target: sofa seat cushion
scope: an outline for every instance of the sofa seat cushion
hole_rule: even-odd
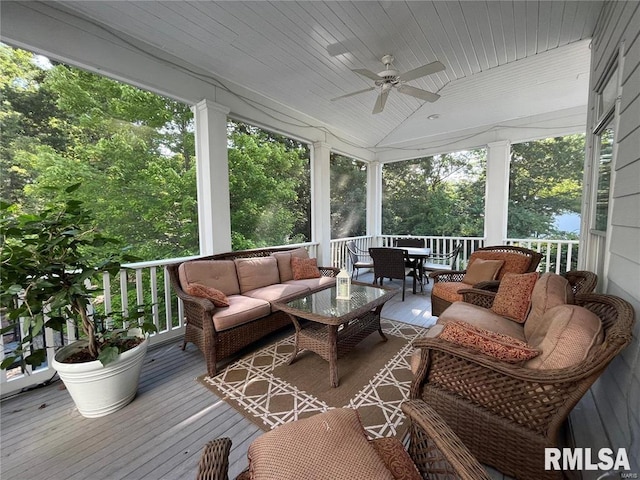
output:
[[[529,368],[544,369],[559,369],[573,366],[583,361],[593,349],[601,345],[604,339],[604,334],[600,318],[588,309],[575,305],[559,305],[546,311],[543,316],[541,324],[536,330],[535,334],[527,340],[530,345],[542,351],[540,356],[529,361],[524,365]]]
[[[393,480],[393,476],[368,440],[356,411],[348,408],[338,408],[306,418],[284,424],[260,436],[250,444],[248,451],[250,477],[254,480],[268,479],[289,480],[315,479],[320,480],[350,480],[354,479],[383,480]]]
[[[271,256],[266,257],[246,258],[235,259],[238,281],[240,288],[240,293],[244,294],[247,292],[263,287],[279,283],[280,279],[276,257]]]
[[[443,340],[472,349],[500,360],[510,363],[519,363],[533,358],[541,354],[540,350],[533,348],[525,342],[512,337],[474,326],[469,323],[460,321],[451,321],[445,325],[442,332],[439,336]]]
[[[249,291],[244,293],[244,295],[249,297],[263,300],[268,302],[287,301],[297,296],[308,293],[309,289],[304,285],[292,284],[287,283],[285,284],[275,284]]]
[[[271,314],[271,307],[268,301],[241,295],[232,295],[228,297],[229,307],[216,309],[213,315],[213,322],[217,331],[223,331],[252,321]]]
[[[310,279],[298,280],[292,280],[285,282],[286,284],[297,285],[302,285],[308,288],[312,292],[318,291],[327,288],[336,284],[336,277],[326,277],[322,276],[324,277]]]
[[[444,325],[451,321],[461,321],[466,322],[476,327],[488,330],[515,338],[522,341],[526,341],[523,325],[512,321],[501,316],[487,309],[471,304],[463,302],[455,302],[443,312],[438,319],[437,324]]]
[[[309,258],[308,252],[305,248],[301,247],[296,249],[284,252],[275,252],[271,255],[277,260],[278,271],[279,269],[280,282],[283,283],[293,279],[293,273],[291,265],[291,258],[295,257],[304,259]]]
[[[432,290],[432,295],[441,299],[452,303],[458,301],[462,301],[463,299],[462,295],[458,293],[460,290],[472,288],[474,286],[461,282],[438,282],[434,284]]]
[[[569,304],[573,304],[573,292],[570,284],[566,278],[560,275],[550,272],[541,275],[534,287],[531,297],[531,309],[524,325],[525,334],[526,338],[530,339],[534,336],[536,331],[541,325],[542,319],[546,311],[558,305]]]
[[[531,261],[530,257],[522,254],[505,252],[485,251],[480,250],[473,252],[470,258],[468,268],[476,259],[491,260],[503,260],[504,264],[498,273],[497,280],[501,280],[506,273],[526,273],[530,265]]]
[[[240,287],[238,282],[235,263],[231,260],[194,260],[183,262],[178,268],[180,282],[183,290],[191,283],[195,283],[214,288],[221,291],[227,295],[234,295],[240,293]]]

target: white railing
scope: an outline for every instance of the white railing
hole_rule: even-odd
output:
[[[558,274],[577,269],[579,242],[578,240],[558,240],[536,239],[506,239],[504,243],[508,245],[512,245],[524,247],[541,253],[543,255],[537,271],[544,272],[553,272]]]
[[[103,276],[104,295],[103,300],[104,311],[120,310],[126,313],[129,309],[143,304],[150,305],[153,321],[159,331],[149,338],[152,344],[170,341],[183,335],[184,331],[184,315],[182,303],[172,291],[166,265],[200,257],[194,256],[128,264],[124,265],[118,276],[113,279],[107,272]],[[46,381],[53,377],[54,371],[49,367],[56,349],[64,343],[67,338],[76,338],[74,326],[70,324],[64,336],[49,329],[45,330],[42,340],[47,346],[48,362],[34,370],[28,369],[25,373],[19,367],[6,371],[0,369],[0,384],[3,396]],[[543,258],[538,271],[560,273],[577,268],[578,240],[507,239],[504,243],[517,245],[533,249],[543,254]],[[409,237],[394,235],[383,235],[378,237],[362,236],[331,240],[331,266],[351,268],[346,246],[349,241],[354,241],[359,249],[366,251],[372,246],[392,246],[395,239]],[[426,247],[432,249],[433,254],[445,254],[450,252],[462,241],[463,248],[458,258],[456,268],[464,269],[471,253],[484,245],[484,239],[476,237],[457,237],[411,236],[424,239]],[[295,246],[304,246],[308,248],[311,256],[317,256],[317,244],[307,243]],[[0,347],[4,338],[0,335]]]

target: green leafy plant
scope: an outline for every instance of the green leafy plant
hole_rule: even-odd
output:
[[[100,360],[104,365],[116,359],[120,353],[134,346],[139,340],[129,336],[127,328],[113,328],[126,326],[139,327],[144,334],[157,330],[143,306],[136,307],[130,316],[112,312],[102,313],[94,312],[93,305],[101,290],[94,285],[99,285],[102,272],[106,271],[113,275],[119,271],[121,262],[136,260],[124,251],[117,255],[112,254],[100,261],[93,260],[101,248],[118,242],[104,236],[95,228],[92,217],[81,201],[72,198],[72,193],[80,187],[79,183],[63,189],[66,200],[46,205],[36,213],[20,214],[18,206],[0,202],[0,230],[2,234],[0,249],[0,302],[4,319],[8,325],[1,330],[2,334],[19,328],[20,321],[26,333],[5,358],[0,367],[5,369],[16,363],[38,366],[46,359],[45,349],[33,342],[46,326],[62,332],[70,319],[80,326],[88,343],[86,355],[76,361]]]

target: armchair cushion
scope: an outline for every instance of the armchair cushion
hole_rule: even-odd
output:
[[[477,258],[474,262],[470,263],[462,280],[465,284],[474,285],[481,282],[496,280],[496,279],[501,268],[504,264],[504,260],[485,260]]]
[[[528,360],[540,355],[540,351],[517,339],[509,336],[476,327],[465,322],[453,321],[445,324],[439,338],[463,346],[472,348],[478,351],[509,363],[516,363]]]
[[[191,283],[187,285],[185,291],[186,293],[193,296],[202,297],[211,300],[216,307],[229,307],[229,302],[228,297],[221,291],[215,288],[202,285],[198,283]]]
[[[529,368],[542,369],[555,369],[568,367],[578,364],[586,358],[592,349],[603,343],[604,335],[601,320],[597,315],[583,307],[575,305],[559,305],[546,311],[542,319],[542,323],[533,336],[528,339],[529,343],[542,351],[540,356],[529,361],[524,365]]]
[[[438,282],[434,284],[432,291],[432,297],[437,297],[451,303],[459,301],[462,301],[463,298],[459,291],[463,289],[469,289],[474,286],[463,282]]]
[[[530,272],[532,273],[518,274],[508,273],[503,277],[494,300],[491,310],[496,313],[519,323],[524,323],[531,307],[531,295],[539,276],[538,272]]]
[[[531,263],[531,258],[525,255],[516,253],[489,251],[478,250],[473,253],[470,258],[468,268],[478,259],[489,260],[500,260],[504,261],[504,264],[498,273],[497,280],[501,280],[506,273],[526,273]]]
[[[523,325],[501,316],[486,308],[476,305],[464,302],[455,302],[444,311],[438,319],[437,324],[444,325],[452,321],[461,321],[472,324],[479,328],[488,330],[515,338],[522,341],[526,341]]]
[[[356,410],[339,408],[283,425],[260,436],[250,445],[248,453],[251,478],[255,480],[265,479],[294,480],[309,478],[332,480],[348,480],[356,478],[368,479],[393,480],[393,476],[368,440]]]
[[[316,258],[309,258],[305,259],[291,256],[291,266],[294,280],[300,280],[316,278],[320,278],[321,274],[318,268]]]
[[[565,277],[550,272],[541,275],[534,287],[531,297],[531,309],[524,326],[524,331],[526,338],[530,338],[535,332],[540,325],[545,312],[551,308],[560,305],[573,303],[573,292],[569,282]]]

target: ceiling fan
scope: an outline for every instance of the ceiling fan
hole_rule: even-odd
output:
[[[383,111],[388,96],[391,89],[395,87],[399,93],[406,94],[425,101],[434,102],[440,97],[440,95],[405,84],[407,82],[428,75],[445,70],[445,66],[441,62],[437,61],[419,67],[401,74],[393,67],[394,56],[390,55],[384,55],[381,60],[384,65],[385,69],[379,73],[375,73],[367,69],[355,69],[351,71],[375,81],[375,86],[354,92],[331,99],[333,101],[370,91],[377,89],[381,90],[379,94],[373,109],[372,114],[376,114]]]

